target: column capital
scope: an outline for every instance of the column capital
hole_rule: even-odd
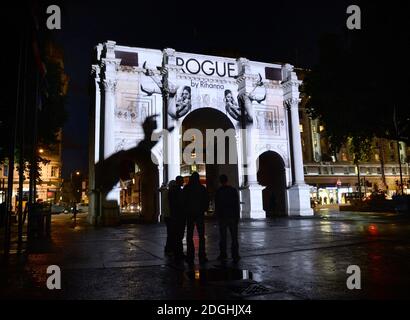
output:
[[[289,97],[291,98],[286,98],[284,101],[284,106],[287,110],[296,109],[294,108],[298,109],[301,99],[297,97]]]
[[[96,64],[95,64],[91,66],[91,75],[93,76],[97,76],[100,70],[100,66]]]
[[[105,92],[115,93],[117,82],[117,80],[115,79],[104,79],[102,82],[102,83],[104,87]]]
[[[121,61],[121,59],[103,58],[101,62],[101,68],[104,69],[105,73],[111,74],[115,74],[118,72]]]
[[[292,79],[288,81],[284,82],[281,84],[283,89],[287,92],[291,91],[292,89],[296,89],[298,90],[300,85],[302,84],[302,81],[301,81],[296,78],[297,79]]]

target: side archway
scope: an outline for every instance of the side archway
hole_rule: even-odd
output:
[[[122,214],[139,214],[144,222],[151,223],[155,223],[158,221],[159,207],[159,174],[158,167],[155,155],[149,152],[138,154],[136,158],[123,158],[120,167],[121,172],[120,176],[121,180],[121,185],[120,206]]]
[[[285,165],[283,159],[277,152],[271,151],[266,151],[259,156],[257,160],[257,180],[260,185],[264,187],[263,191],[262,191],[263,207],[267,217],[286,216],[286,178]]]

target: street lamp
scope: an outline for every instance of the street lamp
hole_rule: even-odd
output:
[[[394,105],[393,112],[393,121],[397,143],[397,150],[399,166],[400,180],[400,185],[401,195],[404,195],[403,183],[402,166],[400,154],[400,143],[401,133],[402,133],[399,128],[399,123],[397,119],[396,108]]]

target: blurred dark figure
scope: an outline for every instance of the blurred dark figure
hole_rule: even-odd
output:
[[[4,226],[5,222],[6,212],[6,203],[4,202],[0,204],[0,228]]]
[[[173,229],[174,239],[173,237],[174,245],[174,254],[176,260],[180,260],[184,258],[183,247],[183,243],[182,243],[184,236],[186,224],[186,215],[184,209],[184,203],[182,186],[184,181],[182,176],[177,176],[174,185],[169,187],[168,200],[169,202],[170,216],[173,222]]]
[[[175,223],[171,215],[171,211],[169,203],[169,195],[172,189],[176,187],[176,180],[171,180],[168,185],[168,188],[165,187],[161,190],[163,198],[163,209],[162,207],[163,218],[166,225],[167,233],[166,245],[165,246],[164,251],[166,255],[170,255],[174,254],[175,250],[175,245],[174,247],[175,239]]]
[[[226,261],[227,255],[227,229],[229,229],[231,237],[231,250],[232,258],[235,263],[240,261],[238,239],[238,226],[240,214],[239,197],[238,191],[233,187],[229,185],[227,176],[223,174],[219,178],[221,186],[217,191],[215,197],[215,211],[219,222],[220,238],[220,255],[218,256],[218,260]]]
[[[78,213],[77,207],[77,203],[73,202],[72,205],[72,210],[74,223],[76,222],[77,213]]]
[[[275,216],[276,212],[276,198],[274,193],[272,189],[269,197],[268,210],[269,215],[271,216]]]
[[[200,184],[199,174],[195,171],[191,176],[188,184],[184,187],[183,192],[184,205],[187,218],[187,261],[189,264],[193,264],[195,256],[195,250],[193,238],[194,228],[196,226],[199,238],[199,250],[198,255],[200,263],[204,263],[208,261],[205,248],[205,237],[204,214],[207,210],[209,205],[209,197],[206,188]]]

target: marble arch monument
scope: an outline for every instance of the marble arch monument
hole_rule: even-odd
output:
[[[235,126],[238,155],[238,176],[241,199],[241,218],[265,218],[262,195],[263,187],[257,183],[257,158],[266,151],[273,151],[281,157],[285,166],[286,183],[285,187],[286,203],[285,215],[305,216],[313,214],[310,204],[309,189],[304,180],[302,152],[299,123],[299,81],[291,65],[263,63],[241,58],[236,59],[179,52],[169,48],[161,50],[121,46],[111,40],[95,46],[95,62],[92,66],[93,99],[90,117],[90,146],[89,159],[90,221],[98,223],[109,223],[119,216],[120,182],[105,197],[99,193],[98,174],[94,165],[119,151],[132,148],[143,138],[142,123],[147,116],[158,114],[157,120],[160,128],[175,127],[166,140],[161,138],[151,152],[158,161],[159,187],[181,173],[181,127],[183,119],[192,111],[201,108],[213,108],[223,112]],[[160,211],[161,205],[149,209]],[[166,157],[168,162],[163,164]]]

